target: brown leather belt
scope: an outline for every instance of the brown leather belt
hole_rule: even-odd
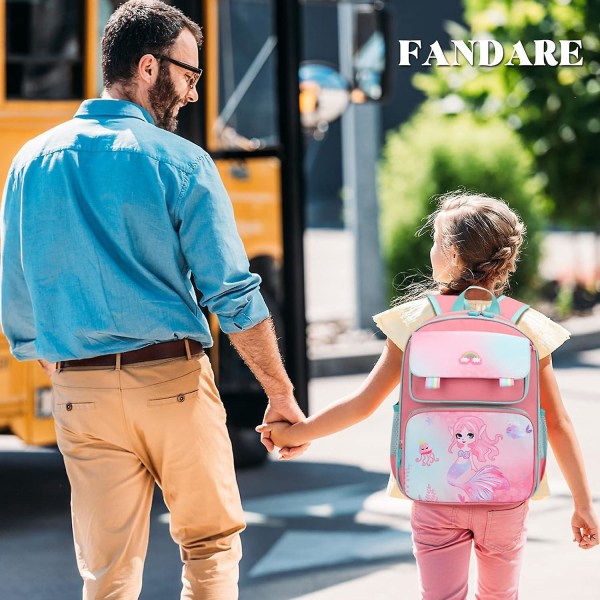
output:
[[[153,344],[137,350],[125,352],[120,354],[120,364],[125,365],[172,358],[189,356],[186,349],[185,339]],[[66,368],[105,367],[115,367],[118,363],[118,354],[109,354],[95,357],[77,360],[69,360],[58,363],[58,368],[62,370]],[[205,354],[203,348],[199,342],[189,339],[188,342],[190,355],[193,356]]]

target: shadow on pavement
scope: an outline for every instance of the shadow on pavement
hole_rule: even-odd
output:
[[[388,525],[365,510],[365,500],[385,488],[388,478],[386,474],[367,472],[355,466],[295,462],[270,462],[259,468],[238,473],[238,478],[248,521],[248,528],[244,535],[244,557],[241,567],[241,600],[250,600],[259,597],[289,599],[330,587],[335,584],[361,577],[380,569],[383,565],[412,560],[410,533]],[[393,522],[394,518],[386,517],[383,521]]]
[[[344,465],[269,461],[260,467],[237,472],[248,525],[243,535],[244,553],[240,571],[240,599],[271,598],[290,599],[371,573],[383,565],[412,559],[409,533],[387,525],[384,519],[357,518],[370,512],[364,508],[365,500],[386,487],[387,475],[365,471],[357,467]],[[61,456],[56,449],[7,449],[0,453],[0,578],[3,582],[2,600],[59,600],[80,598],[81,584],[75,563],[70,524],[69,487]],[[156,489],[151,520],[151,536],[144,577],[143,600],[163,600],[179,597],[180,554],[170,537],[160,490]]]
[[[62,513],[69,507],[70,489],[61,455],[56,448],[38,448],[24,451],[0,451],[0,533],[16,529],[20,530],[39,526],[39,522],[45,518],[55,516],[57,512]]]

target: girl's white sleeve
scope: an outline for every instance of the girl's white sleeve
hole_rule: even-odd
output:
[[[523,315],[516,325],[532,340],[538,351],[540,359],[547,357],[566,341],[570,338],[570,334],[565,328],[534,309],[530,308]]]
[[[404,303],[374,316],[373,319],[380,330],[399,348],[404,351],[410,334],[420,325],[435,315],[434,311],[428,299],[424,298]]]

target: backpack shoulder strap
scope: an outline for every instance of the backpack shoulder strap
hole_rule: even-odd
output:
[[[508,320],[509,320],[516,324],[522,316],[531,306],[520,302],[512,298],[502,296],[499,303],[501,310],[501,315]]]
[[[436,316],[452,312],[453,305],[456,300],[456,296],[444,295],[438,294],[436,295],[431,295],[427,296],[428,299],[434,311]]]

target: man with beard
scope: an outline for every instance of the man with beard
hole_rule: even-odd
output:
[[[57,437],[71,484],[73,530],[78,567],[84,582],[83,595],[87,600],[105,598],[134,599],[140,595],[154,482],[159,484],[170,512],[170,532],[181,550],[183,565],[183,599],[228,600],[236,598],[243,518],[223,409],[203,347],[213,344],[207,323],[198,306],[190,280],[191,272],[201,293],[200,303],[218,316],[220,325],[266,390],[269,400],[265,422],[302,419],[280,357],[269,314],[259,291],[260,278],[252,273],[237,232],[230,203],[215,166],[204,150],[173,134],[179,109],[198,98],[200,28],[180,11],[157,0],[130,0],[111,15],[102,39],[102,61],[105,89],[101,99],[84,101],[74,118],[27,143],[14,159],[5,188],[2,213],[1,325],[18,360],[38,360],[52,376]]]

